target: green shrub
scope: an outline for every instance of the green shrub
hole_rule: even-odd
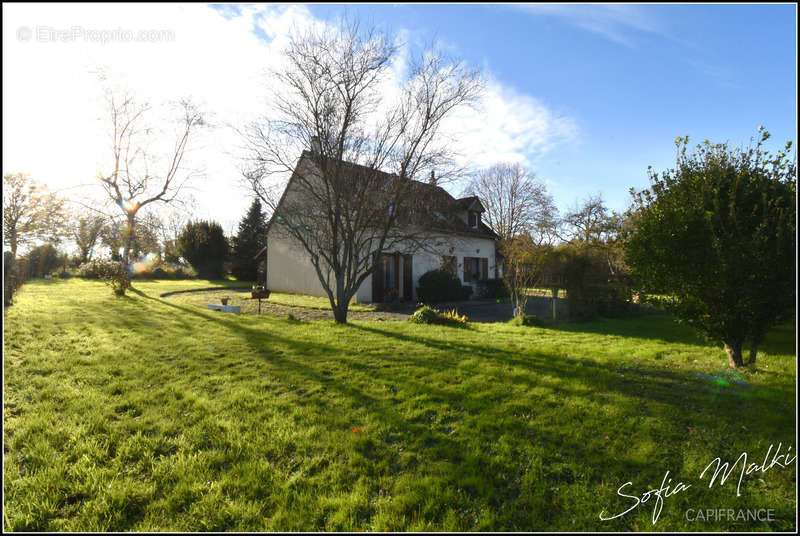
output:
[[[197,273],[193,268],[174,264],[162,263],[155,268],[133,275],[132,279],[140,279],[149,280],[153,279],[168,280],[174,280],[197,279]],[[74,273],[79,277],[89,279],[100,279],[104,269],[104,264],[111,261],[101,260],[94,260],[87,263],[81,264]]]
[[[121,296],[125,295],[126,290],[131,287],[131,277],[128,271],[121,262],[101,259],[96,259],[81,265],[78,270],[79,277],[91,279],[100,279],[108,285],[112,287],[114,294]]]
[[[451,301],[458,301],[468,299],[472,292],[472,287],[463,285],[455,274],[447,270],[438,269],[427,272],[420,277],[417,292],[419,300],[424,303],[433,303]]]
[[[488,299],[501,299],[509,296],[508,290],[502,278],[497,278],[493,279],[489,279],[477,281],[476,295],[481,298]]]
[[[96,259],[82,264],[77,268],[77,276],[81,278],[90,279],[100,279],[101,260]]]
[[[152,275],[154,279],[171,280],[176,280],[193,279],[197,278],[197,272],[191,267],[170,263],[162,263],[152,270]]]
[[[408,318],[410,322],[420,324],[433,324],[457,326],[467,326],[467,319],[466,315],[460,315],[454,310],[447,311],[442,313],[428,306],[423,306]]]
[[[439,315],[438,311],[432,308],[427,306],[423,306],[412,314],[409,318],[409,321],[413,323],[424,324],[432,324],[437,323]]]
[[[3,294],[4,304],[6,306],[11,305],[14,292],[17,290],[17,266],[13,254],[9,251],[5,251],[3,256],[4,258],[3,274],[4,280],[4,290]]]
[[[514,317],[508,321],[508,324],[516,326],[541,327],[546,325],[546,321],[543,319],[535,315],[520,315]]]
[[[186,267],[178,266],[172,271],[172,275],[171,279],[179,280],[194,279],[199,278],[198,272],[194,268],[190,267]]]

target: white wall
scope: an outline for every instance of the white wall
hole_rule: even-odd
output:
[[[307,254],[298,243],[296,244],[290,239],[273,232],[268,234],[267,265],[267,288],[272,291],[328,297],[320,282],[316,272]]]
[[[303,248],[284,232],[279,229],[280,224],[276,221],[268,237],[267,264],[267,286],[271,291],[303,294],[327,297],[315,270]],[[488,259],[488,273],[490,278],[495,277],[495,243],[492,239],[446,234],[432,235],[425,250],[399,247],[385,253],[409,253],[413,255],[412,267],[413,295],[416,299],[416,290],[420,276],[428,271],[442,267],[442,256],[456,256],[458,263],[457,277],[463,282],[463,257],[479,257]],[[282,202],[292,204],[296,207],[303,206],[301,192],[290,180]],[[372,301],[372,277],[368,276],[357,290],[356,300],[363,303]],[[307,179],[314,176],[310,161],[301,160],[301,165],[310,167],[298,169]],[[402,263],[398,275],[402,281]],[[466,211],[459,216],[466,219]]]
[[[457,256],[457,275],[463,284],[475,286],[475,282],[463,282],[464,257],[488,258],[488,276],[492,279],[495,275],[495,268],[496,258],[495,241],[490,239],[455,235],[438,235],[435,241],[441,243],[435,246],[435,251],[420,251],[414,254],[413,263],[414,296],[416,299],[416,289],[418,285],[419,277],[428,271],[442,267],[443,256]]]
[[[300,245],[293,245],[293,240],[278,233],[270,233],[268,238],[267,279],[267,288],[273,291],[304,294],[316,296],[327,296],[307,255]],[[412,265],[413,295],[416,299],[416,291],[420,276],[427,272],[441,267],[444,255],[456,256],[458,264],[457,275],[463,284],[463,257],[488,257],[488,271],[490,279],[495,276],[495,243],[492,239],[443,234],[432,237],[430,245],[426,250],[412,251]],[[357,291],[356,302],[366,303],[372,301],[372,276],[368,276]],[[385,253],[405,253],[402,249]],[[401,267],[398,275],[402,278],[403,271]]]

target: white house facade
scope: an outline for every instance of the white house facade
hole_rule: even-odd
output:
[[[425,244],[410,248],[396,247],[392,250],[383,252],[377,270],[362,282],[354,299],[361,303],[381,302],[395,299],[404,300],[416,300],[419,278],[428,271],[444,268],[454,272],[463,284],[475,287],[479,280],[501,277],[496,248],[498,237],[480,219],[484,209],[477,197],[455,199],[438,187],[420,183],[426,188],[438,188],[437,195],[446,195],[452,202],[452,207],[457,213],[458,227],[452,231],[432,230],[426,234]],[[307,253],[299,243],[286,233],[276,232],[271,219],[267,236],[267,245],[258,256],[264,261],[265,273],[265,286],[272,291],[317,296],[327,296]],[[302,156],[298,166],[303,164]]]

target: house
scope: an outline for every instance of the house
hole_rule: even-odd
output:
[[[377,270],[363,281],[354,299],[360,303],[381,302],[394,297],[404,300],[416,300],[419,277],[431,270],[443,268],[453,271],[464,284],[475,286],[478,280],[500,277],[496,244],[499,238],[481,219],[485,209],[477,197],[455,199],[441,187],[418,181],[412,181],[415,198],[424,199],[431,217],[426,219],[425,246],[411,248],[395,247],[383,252]],[[327,296],[307,252],[294,237],[278,231],[281,221],[281,208],[295,193],[292,181],[300,168],[306,174],[318,168],[310,151],[304,151],[268,224],[267,233],[267,245],[258,255],[265,263],[265,286],[273,291],[320,296]],[[396,176],[347,162],[341,162],[353,177],[365,172],[382,175],[380,180],[392,181]]]

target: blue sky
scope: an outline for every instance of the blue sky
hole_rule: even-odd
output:
[[[310,5],[311,13],[321,18],[333,18],[346,10],[364,20],[412,31],[424,41],[437,38],[470,63],[488,68],[500,81],[541,100],[547,106],[574,119],[578,128],[575,139],[557,146],[531,164],[535,171],[547,180],[560,208],[589,193],[601,191],[612,208],[621,209],[628,203],[627,189],[647,185],[647,165],[663,170],[674,162],[674,138],[687,134],[694,140],[730,141],[734,145],[746,144],[761,123],[773,134],[774,146],[796,138],[796,9],[794,5],[579,5],[527,6],[443,5],[360,6]]]
[[[241,186],[241,140],[228,125],[239,127],[263,114],[270,83],[261,73],[280,64],[281,52],[295,28],[326,25],[345,13],[398,34],[413,49],[435,40],[447,52],[484,71],[488,83],[480,111],[458,117],[454,124],[466,163],[476,168],[502,160],[523,161],[545,181],[561,211],[590,194],[602,193],[610,209],[623,210],[629,202],[628,189],[647,187],[647,165],[661,171],[674,163],[674,138],[687,134],[694,140],[730,141],[732,145],[746,145],[761,124],[773,134],[772,149],[796,138],[796,9],[794,5],[563,5],[359,5],[49,4],[3,4],[3,172],[26,172],[63,194],[90,200],[100,194],[95,176],[109,167],[108,143],[96,68],[104,65],[115,81],[155,104],[189,96],[208,112],[212,127],[192,143],[192,164],[206,171],[190,192],[194,199],[183,215],[220,221],[227,232],[232,232],[250,204],[250,193]],[[166,35],[159,39],[99,41],[90,37],[120,29],[132,35]],[[41,28],[80,33],[74,39],[56,40],[40,38]],[[458,196],[464,185],[457,184],[447,187]],[[42,158],[41,147],[47,147],[48,158]],[[167,206],[164,215],[178,207]]]

